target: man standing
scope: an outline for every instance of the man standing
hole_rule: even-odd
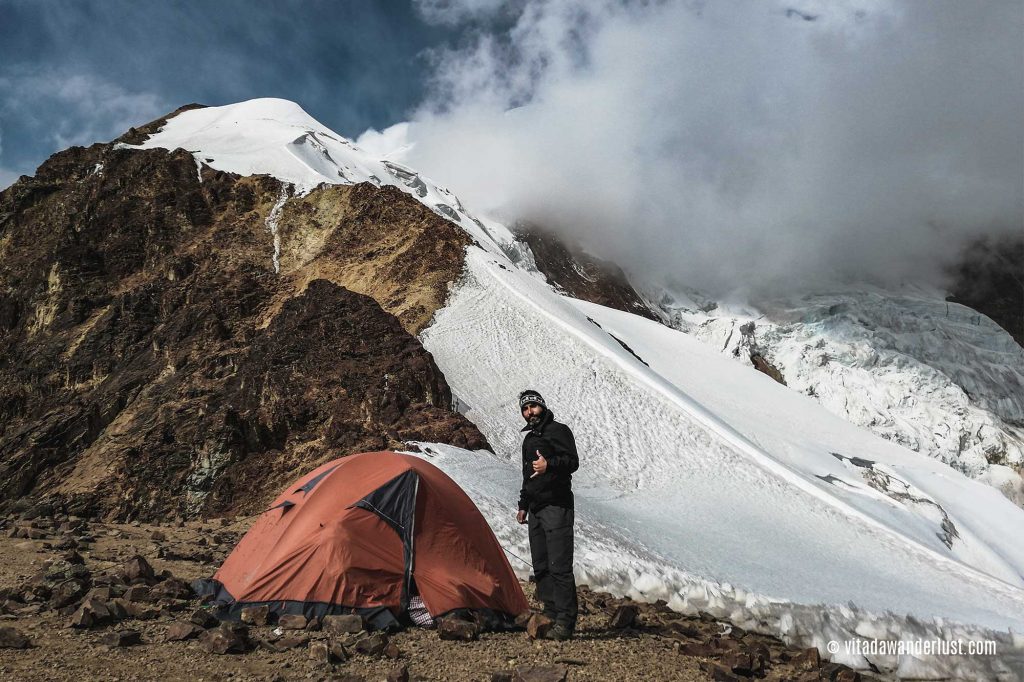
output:
[[[544,614],[556,622],[550,635],[553,639],[566,640],[572,638],[576,623],[578,606],[573,570],[573,549],[574,499],[571,487],[571,474],[578,469],[579,461],[572,431],[565,425],[555,421],[543,398],[537,391],[527,390],[518,395],[521,414],[528,424],[521,430],[526,433],[522,448],[523,482],[516,520],[521,524],[529,522],[529,538],[538,599],[544,603]]]

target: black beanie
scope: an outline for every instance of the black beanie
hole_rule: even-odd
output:
[[[546,408],[546,404],[540,393],[534,390],[525,390],[519,394],[519,402],[520,410],[529,403],[534,403]]]

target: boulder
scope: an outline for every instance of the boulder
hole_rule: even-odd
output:
[[[388,643],[388,638],[385,634],[379,633],[375,633],[361,638],[356,641],[353,648],[359,654],[375,656],[382,654]]]
[[[344,662],[348,660],[348,653],[341,642],[333,641],[330,645],[330,651],[335,660],[339,662]]]
[[[819,652],[817,648],[812,647],[802,651],[792,658],[791,662],[795,670],[816,670],[821,667],[821,661]]]
[[[307,624],[307,620],[305,616],[301,614],[285,614],[278,617],[278,624],[282,629],[304,630]]]
[[[330,652],[328,642],[317,640],[309,643],[309,657],[316,664],[322,666],[326,666],[330,665]]]
[[[106,633],[100,640],[101,644],[114,648],[119,648],[137,645],[141,643],[141,635],[138,631],[130,630],[125,630]]]
[[[721,660],[722,665],[730,670],[731,672],[746,676],[752,675],[754,670],[755,664],[753,656],[749,652],[739,651],[732,651],[724,655]]]
[[[232,653],[243,653],[251,649],[251,643],[248,637],[248,631],[246,627],[231,623],[223,623],[218,627],[204,631],[199,638],[200,646],[209,653],[220,655]]]
[[[0,626],[0,649],[25,649],[31,646],[29,638],[16,628],[9,626]]]
[[[555,622],[542,614],[535,614],[531,616],[526,624],[526,629],[528,636],[532,639],[545,639]]]
[[[140,555],[136,555],[123,564],[119,572],[124,579],[126,583],[132,583],[139,580],[147,582],[155,581],[155,573],[152,567],[146,559]]]
[[[182,641],[192,639],[196,637],[205,631],[202,627],[190,622],[175,622],[167,630],[165,636],[165,641]]]
[[[80,580],[74,579],[70,579],[62,582],[56,585],[51,593],[50,602],[50,607],[54,609],[60,609],[75,602],[85,594],[87,590],[86,584]]]
[[[472,641],[478,638],[480,630],[479,626],[475,623],[458,618],[453,617],[441,618],[437,623],[438,634],[441,640],[458,641]]]
[[[242,609],[240,616],[241,622],[252,625],[262,626],[267,624],[269,616],[269,605],[260,605],[262,606],[247,607]]]
[[[189,616],[189,621],[194,624],[206,629],[218,626],[221,622],[210,611],[200,608],[196,608]]]
[[[309,636],[302,634],[292,634],[279,638],[272,644],[280,651],[288,650],[302,646],[306,646],[310,640]]]
[[[820,674],[821,678],[830,682],[860,682],[861,677],[859,673],[845,665],[836,663],[828,663],[823,665]]]
[[[130,587],[123,593],[122,598],[130,602],[148,602],[152,600],[151,591],[149,587],[142,585],[134,585]]]
[[[151,599],[191,599],[194,593],[190,586],[182,580],[175,578],[168,578],[151,588],[150,593]]]
[[[90,598],[85,600],[71,618],[71,626],[78,628],[86,628],[105,623],[111,622],[114,618],[113,614],[109,608],[108,603],[95,598]]]
[[[345,614],[343,615],[329,615],[324,617],[322,621],[322,627],[323,631],[334,634],[347,634],[356,633],[364,629],[364,625],[362,617],[357,614]]]
[[[743,679],[725,667],[711,662],[702,661],[699,664],[700,669],[708,675],[710,679],[716,682],[741,682]]]
[[[630,604],[625,604],[617,608],[610,620],[608,625],[609,629],[618,630],[634,627],[637,623],[637,619],[639,611],[636,605]]]

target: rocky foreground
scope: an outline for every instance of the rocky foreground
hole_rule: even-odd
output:
[[[816,650],[791,649],[775,638],[749,633],[708,616],[683,616],[660,604],[639,604],[580,586],[581,617],[576,639],[567,643],[541,639],[548,625],[540,615],[523,622],[524,630],[507,633],[479,633],[474,623],[449,620],[436,629],[413,629],[390,634],[364,632],[359,616],[339,616],[312,623],[297,615],[269,623],[266,612],[257,608],[245,613],[246,623],[220,624],[189,587],[190,580],[211,575],[251,522],[250,518],[147,524],[103,523],[58,513],[45,505],[23,506],[0,521],[0,678],[14,680],[258,679],[267,680],[627,680],[831,680],[847,682],[866,678],[847,668],[821,661]]]

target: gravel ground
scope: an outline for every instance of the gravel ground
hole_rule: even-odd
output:
[[[564,672],[566,680],[685,680],[732,679],[707,667],[722,658],[719,653],[694,656],[730,627],[709,618],[683,617],[660,605],[635,605],[640,615],[632,628],[613,629],[608,626],[616,609],[631,602],[580,588],[581,612],[576,639],[566,642],[530,639],[525,632],[483,633],[476,642],[441,641],[436,630],[412,628],[391,636],[398,657],[359,655],[348,645],[349,660],[329,665],[313,660],[308,645],[277,653],[260,646],[245,654],[215,655],[204,649],[198,641],[166,642],[165,634],[172,623],[187,621],[199,601],[152,604],[151,620],[132,619],[101,627],[71,628],[69,608],[62,615],[44,602],[21,604],[8,601],[0,609],[0,627],[12,626],[32,640],[31,649],[0,649],[0,679],[72,681],[88,680],[319,680],[342,679],[383,680],[403,665],[413,680],[492,680],[493,673],[511,673],[519,666],[555,666],[555,680]],[[78,535],[95,538],[77,547],[93,577],[116,569],[135,554],[145,557],[157,572],[167,570],[185,581],[210,575],[244,530],[247,523],[215,520],[162,526],[90,522]],[[39,539],[7,538],[11,528],[26,523],[8,517],[0,542],[0,588],[17,588],[15,595],[23,594],[25,586],[40,583],[40,571],[60,565],[67,550],[56,547],[69,538],[58,531],[61,521],[40,520]],[[817,680],[820,670],[777,639],[738,631],[720,638],[734,648],[763,646],[772,661],[761,680]],[[141,634],[141,644],[123,648],[107,646],[102,639],[119,630],[135,630]],[[313,641],[352,643],[360,635],[336,636],[314,631],[305,633]],[[275,640],[272,626],[252,626],[250,636],[254,642]],[[855,679],[849,670],[840,678],[831,669],[823,679]],[[523,584],[528,596],[532,599],[532,585]]]

